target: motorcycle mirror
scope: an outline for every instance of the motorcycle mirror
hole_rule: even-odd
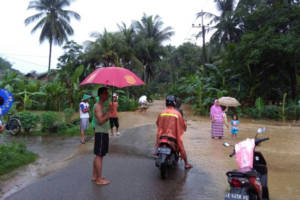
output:
[[[232,146],[229,144],[230,143],[225,142],[222,144],[226,147]]]
[[[264,127],[262,128],[258,128],[257,133],[259,134],[263,134],[266,130],[266,128]]]

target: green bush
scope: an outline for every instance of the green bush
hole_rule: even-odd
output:
[[[249,117],[254,118],[258,118],[259,117],[258,112],[256,109],[257,108],[249,107],[247,109],[246,107],[245,114]]]
[[[0,164],[1,162],[0,169],[0,175],[4,174],[11,171],[16,168],[22,165],[27,164],[34,161],[37,157],[37,154],[31,152],[27,150],[26,145],[22,143],[10,143],[6,144],[0,144]]]
[[[51,130],[49,129],[56,124],[54,123],[58,121],[58,115],[56,113],[52,112],[43,112],[41,116],[41,122],[42,130]]]
[[[300,119],[300,105],[294,104],[290,104],[286,107],[285,114],[288,120],[296,120]]]
[[[25,112],[20,112],[16,114],[17,118],[18,116],[21,122],[22,127],[26,133],[28,133],[34,128],[36,128],[40,120],[40,119],[39,115],[32,113],[33,112],[23,111]]]
[[[137,109],[138,107],[138,102],[136,100],[128,98],[128,97],[124,95],[125,96],[121,95],[123,96],[119,96],[118,102],[119,104],[118,111],[132,111]]]
[[[281,115],[281,107],[274,105],[265,105],[262,110],[262,114],[261,112],[263,118],[269,119],[273,119],[277,120],[280,119]]]
[[[72,115],[73,117],[74,111],[72,108],[68,108],[64,109],[63,113],[64,111],[64,117],[66,122],[69,123],[71,120]]]

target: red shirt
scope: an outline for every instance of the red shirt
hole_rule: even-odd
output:
[[[111,115],[111,118],[118,118],[117,107],[118,109],[118,102],[111,102],[110,101],[109,106],[113,108],[113,111]]]

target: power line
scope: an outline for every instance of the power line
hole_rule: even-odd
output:
[[[39,66],[44,67],[48,67],[46,65],[40,64],[30,61],[18,58],[11,56],[6,56],[8,59],[13,60],[19,61],[30,64]]]
[[[0,54],[5,55],[19,56],[34,57],[38,57],[45,58],[49,56],[34,55],[19,54],[10,53],[4,52],[0,52]]]

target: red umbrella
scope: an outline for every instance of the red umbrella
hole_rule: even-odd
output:
[[[80,85],[93,84],[99,84],[117,87],[121,88],[129,86],[144,85],[145,83],[132,72],[129,70],[125,68],[113,66],[111,67],[105,67],[99,68],[94,71],[83,80],[80,84]]]

